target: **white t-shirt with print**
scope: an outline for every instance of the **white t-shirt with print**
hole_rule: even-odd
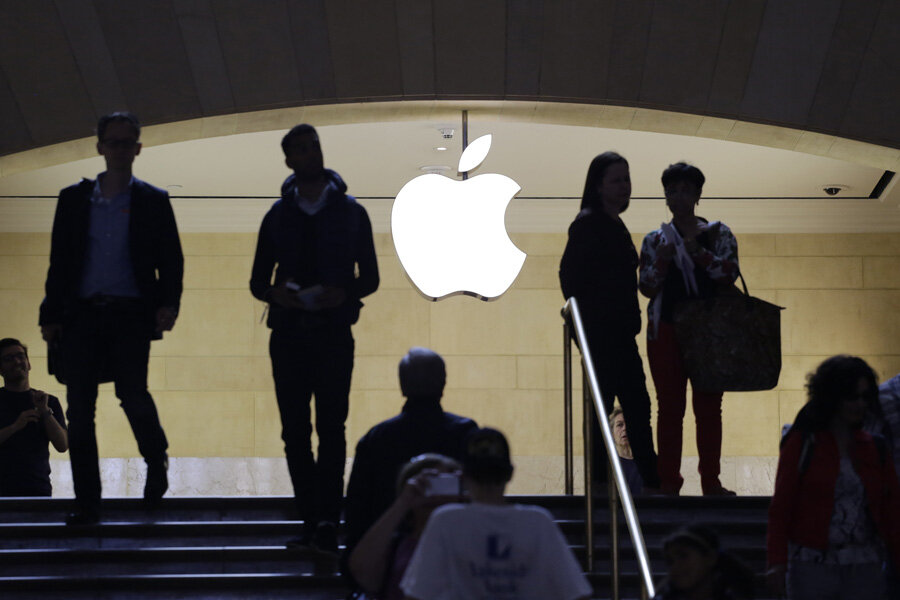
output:
[[[592,589],[548,511],[539,507],[516,505],[490,505],[474,503],[445,505],[436,510],[430,518],[400,585],[407,596],[420,600],[567,600],[590,596]]]

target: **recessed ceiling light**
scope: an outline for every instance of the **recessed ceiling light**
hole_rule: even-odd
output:
[[[420,170],[430,173],[436,173],[450,171],[451,167],[444,165],[424,165],[419,167]]]
[[[440,146],[438,147],[434,147],[434,150],[440,152],[446,151],[449,148],[441,146]]]

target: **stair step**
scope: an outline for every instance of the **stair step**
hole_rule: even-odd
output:
[[[0,577],[41,576],[51,572],[55,576],[79,576],[102,565],[102,575],[190,574],[195,573],[273,573],[333,575],[338,571],[336,557],[307,550],[287,549],[283,546],[230,546],[226,547],[196,547],[121,549],[50,549],[0,550]]]
[[[294,499],[287,496],[224,497],[165,497],[160,506],[152,512],[146,511],[141,498],[107,498],[102,501],[104,519],[120,520],[126,517],[131,520],[231,520],[247,518],[254,520],[276,519],[287,520],[296,518]],[[639,515],[652,518],[656,514],[666,515],[687,510],[700,513],[711,511],[740,518],[749,511],[766,512],[770,499],[766,497],[636,497],[635,501]],[[74,509],[74,500],[66,498],[0,498],[0,522],[60,522],[66,513]],[[510,502],[543,506],[559,518],[576,518],[584,515],[584,496],[521,495],[508,497]],[[606,499],[597,499],[594,503],[596,518],[605,519],[608,512]]]
[[[109,498],[102,501],[103,520],[108,521],[211,521],[234,520],[289,520],[296,519],[294,498],[284,496],[224,497],[164,498],[159,507],[149,512],[145,507],[141,498]],[[0,499],[0,523],[43,522],[62,522],[66,514],[75,509],[74,500],[51,498],[17,498],[13,499]]]
[[[247,546],[255,545],[283,546],[289,538],[298,534],[298,523],[291,521],[246,521],[232,522],[219,521],[211,522],[192,521],[188,522],[105,522],[95,525],[79,527],[69,527],[62,523],[48,524],[0,524],[0,548],[126,548],[161,546]]]
[[[5,598],[64,598],[94,597],[103,592],[113,593],[107,597],[125,600],[132,598],[195,598],[252,597],[273,598],[275,592],[290,592],[293,598],[301,597],[316,600],[344,598],[350,590],[345,581],[338,575],[294,574],[274,573],[232,574],[210,573],[206,574],[126,575],[84,576],[0,577],[0,590]],[[223,593],[234,594],[227,597]]]
[[[288,496],[246,497],[165,498],[158,509],[148,512],[139,498],[104,499],[102,522],[94,526],[70,527],[63,524],[64,515],[74,507],[71,499],[0,499],[0,597],[16,599],[108,599],[181,598],[186,599],[279,598],[343,599],[348,591],[335,558],[308,551],[285,549],[285,542],[298,534],[303,523],[296,519],[294,500]],[[704,523],[718,531],[723,547],[735,553],[761,575],[765,566],[765,536],[769,498],[639,497],[635,502],[655,581],[661,580],[666,567],[661,548],[663,540],[676,528],[687,523]],[[543,506],[551,512],[577,558],[585,563],[584,497],[578,496],[513,496],[511,502]],[[597,599],[610,596],[609,512],[605,498],[594,502],[594,572],[589,574]],[[623,598],[640,598],[638,569],[624,517],[620,514],[617,525],[620,548],[620,587]]]

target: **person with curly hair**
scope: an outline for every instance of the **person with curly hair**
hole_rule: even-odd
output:
[[[807,380],[808,401],[782,441],[774,492],[769,511],[768,538],[768,583],[772,592],[796,600],[881,599],[885,590],[884,562],[888,554],[897,565],[900,560],[900,486],[889,450],[883,440],[864,432],[863,423],[867,413],[879,413],[877,378],[869,365],[859,357],[840,355],[825,360]]]

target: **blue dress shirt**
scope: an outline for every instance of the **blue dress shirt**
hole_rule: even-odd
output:
[[[91,199],[87,251],[80,296],[86,298],[99,294],[124,297],[141,297],[135,278],[130,254],[129,237],[129,227],[132,179],[127,189],[111,198],[102,197],[100,181],[104,174],[99,174],[96,180]]]

